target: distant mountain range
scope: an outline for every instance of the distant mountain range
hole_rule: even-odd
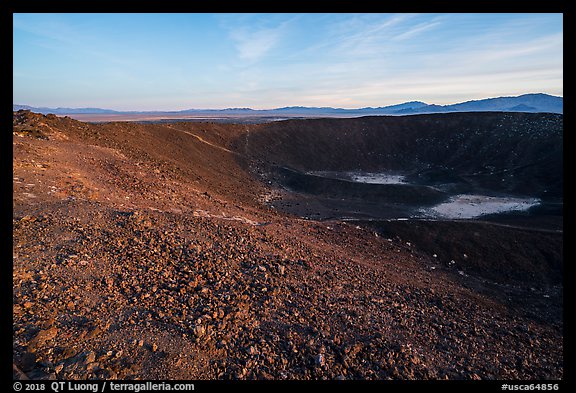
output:
[[[61,108],[34,107],[27,105],[23,105],[13,104],[13,111],[24,110],[29,110],[33,112],[45,114],[50,114],[48,113],[57,114],[104,114],[125,113],[119,111],[97,108]]]
[[[44,114],[52,113],[61,115],[84,114],[158,114],[212,116],[225,116],[229,115],[242,116],[286,116],[290,117],[301,116],[305,117],[340,116],[389,115],[402,115],[435,113],[458,112],[494,111],[507,112],[532,112],[563,113],[563,98],[546,94],[538,93],[509,97],[500,97],[469,101],[448,105],[429,104],[418,101],[414,101],[383,107],[368,107],[356,109],[349,109],[326,107],[308,107],[298,106],[261,110],[256,110],[249,108],[205,109],[190,109],[178,111],[119,111],[97,108],[56,108],[34,107],[26,105],[13,105],[13,111],[23,109]]]

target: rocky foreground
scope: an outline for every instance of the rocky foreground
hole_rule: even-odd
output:
[[[275,191],[249,174],[258,163],[236,148],[243,135],[259,130],[257,125],[227,125],[202,123],[146,124],[113,123],[94,125],[21,111],[14,114],[13,159],[13,365],[15,378],[52,379],[557,379],[563,378],[563,324],[561,314],[555,312],[543,318],[530,311],[530,301],[519,306],[518,298],[538,298],[538,309],[562,309],[562,287],[528,282],[507,285],[473,277],[422,251],[408,239],[387,238],[366,227],[340,222],[313,222],[280,214],[261,203],[273,199]]]

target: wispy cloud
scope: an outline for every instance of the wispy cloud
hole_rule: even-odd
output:
[[[248,28],[242,28],[234,30],[230,33],[230,37],[235,41],[238,54],[240,59],[253,62],[258,60],[265,56],[268,52],[276,46],[281,35],[282,26],[275,28],[270,28],[253,31],[249,31]]]
[[[476,61],[491,62],[500,62],[504,60],[517,60],[522,57],[527,56],[539,57],[543,61],[550,61],[550,54],[562,55],[563,33],[559,33],[536,38],[520,43],[516,42],[507,44],[489,45],[477,51],[471,49],[470,53],[475,55]]]
[[[379,53],[389,45],[389,41],[398,29],[413,18],[416,14],[399,14],[387,16],[383,21],[381,17],[373,20],[371,15],[365,16],[364,15],[353,17],[348,20],[344,20],[334,26],[334,30],[337,34],[332,35],[331,40],[334,50],[347,55],[360,56],[368,55],[373,56]]]
[[[338,29],[341,33],[340,37],[346,45],[359,43],[384,38],[386,37],[391,29],[396,27],[416,16],[416,14],[398,14],[392,15],[383,20],[380,18],[374,21],[366,20],[366,16],[360,16],[356,17],[351,20],[345,20],[341,22]]]
[[[259,15],[244,15],[244,18],[236,19],[231,24],[228,18],[221,18],[221,24],[228,32],[229,38],[233,41],[240,60],[250,63],[256,62],[262,59],[279,46],[283,38],[289,31],[289,27],[297,17],[285,19],[281,19]]]
[[[406,40],[412,38],[417,35],[429,30],[433,29],[441,24],[441,22],[437,20],[434,21],[421,23],[415,26],[411,27],[406,31],[399,34],[391,38],[396,41]]]
[[[405,45],[407,41],[423,33],[438,27],[442,26],[444,17],[440,16],[430,17],[426,15],[416,14],[393,14],[385,16],[362,15],[353,17],[349,20],[344,20],[337,24],[335,28],[336,33],[331,39],[335,45],[335,49],[343,53],[356,56],[378,57],[389,51],[396,51],[399,45]]]

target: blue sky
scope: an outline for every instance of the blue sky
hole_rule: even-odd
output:
[[[563,23],[562,14],[425,14],[13,14],[13,103],[36,106],[61,107],[97,107],[121,110],[178,110],[190,108],[250,107],[260,109],[288,106],[328,106],[350,108],[383,106],[415,100],[439,104],[448,104],[474,99],[539,92],[563,96]]]

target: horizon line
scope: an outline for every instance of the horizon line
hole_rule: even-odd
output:
[[[115,109],[102,107],[92,106],[73,107],[69,106],[53,106],[21,104],[13,104],[13,106],[25,106],[40,109],[52,109],[56,110],[67,109],[73,109],[77,110],[84,109],[95,109],[119,112],[147,112],[151,113],[174,112],[180,112],[189,110],[204,111],[242,110],[267,111],[290,108],[305,108],[324,109],[349,110],[376,109],[411,103],[421,103],[427,105],[442,106],[440,107],[455,105],[463,103],[502,98],[515,98],[530,95],[545,95],[563,99],[563,95],[557,95],[539,92],[537,93],[527,93],[516,95],[511,95],[492,97],[480,98],[446,104],[441,104],[429,103],[416,99],[383,106],[369,106],[349,108],[326,106],[316,106],[294,105],[281,106],[270,108],[259,108],[236,106],[221,108],[201,108],[187,107],[183,109],[168,109],[164,110],[152,109],[143,109],[139,110],[133,109]]]

